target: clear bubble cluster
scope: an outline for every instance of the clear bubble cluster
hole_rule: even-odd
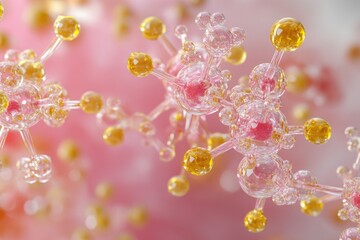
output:
[[[5,54],[4,60],[0,64],[0,149],[4,145],[8,132],[14,130],[19,132],[30,155],[19,160],[17,165],[24,177],[25,181],[29,183],[42,182],[47,182],[50,178],[52,170],[51,167],[51,158],[46,155],[41,155],[36,153],[32,138],[28,129],[42,120],[48,125],[52,127],[59,127],[64,123],[71,109],[82,108],[85,112],[85,107],[93,104],[93,100],[85,102],[86,97],[90,94],[84,94],[83,98],[79,101],[73,101],[69,99],[66,90],[58,83],[49,82],[46,77],[46,73],[44,65],[47,59],[53,54],[56,49],[64,40],[68,41],[73,40],[77,37],[80,31],[80,27],[77,21],[73,17],[67,16],[59,16],[54,24],[54,30],[56,34],[56,38],[48,48],[39,56],[32,50],[27,50],[20,52],[13,50],[8,50]]]

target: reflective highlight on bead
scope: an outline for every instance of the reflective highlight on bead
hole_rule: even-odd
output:
[[[171,178],[168,182],[168,192],[174,196],[181,197],[187,194],[187,193],[189,189],[189,184],[190,186],[188,179],[183,175],[178,175],[180,176],[175,176]]]

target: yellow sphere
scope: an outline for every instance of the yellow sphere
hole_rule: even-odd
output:
[[[152,72],[153,68],[152,59],[148,54],[144,53],[136,52],[132,52],[134,53],[131,53],[128,59],[128,70],[134,75],[138,77],[142,77],[147,76]]]
[[[156,17],[148,17],[141,23],[140,28],[140,29],[142,33],[145,38],[151,40],[155,40],[162,36],[166,31],[166,28],[162,20]]]
[[[331,126],[324,120],[320,118],[312,118],[305,122],[304,127],[304,135],[306,140],[311,143],[316,144],[320,144],[325,143],[330,139],[332,131]]]
[[[303,42],[305,38],[305,30],[303,26],[300,22],[295,19],[291,18],[283,18],[273,24],[270,35],[270,38],[273,45],[278,51],[293,51],[300,47]]]
[[[215,134],[211,134],[207,140],[208,149],[211,150],[224,143],[226,139],[226,136],[224,134],[218,133],[213,133]]]
[[[247,230],[251,232],[256,233],[263,231],[265,229],[266,225],[267,218],[266,218],[261,209],[255,209],[251,211],[245,216],[244,223],[244,225]]]
[[[21,67],[25,70],[25,72],[23,76],[25,79],[26,80],[34,82],[35,84],[39,84],[43,81],[45,76],[45,72],[43,64],[40,62],[34,62],[30,60],[24,60],[20,62],[19,65]]]
[[[229,52],[227,53],[224,60],[233,65],[239,65],[245,62],[247,55],[247,54],[243,47],[241,46],[236,46],[232,48],[231,48]]]
[[[9,101],[7,95],[4,93],[6,92],[0,91],[0,113],[2,113],[6,111],[9,105]]]
[[[209,150],[199,147],[195,147],[190,149],[185,153],[182,165],[186,171],[194,175],[199,176],[204,175],[210,172],[213,166],[213,161],[212,156]]]
[[[300,203],[301,208],[302,212],[308,215],[313,216],[317,216],[322,212],[323,208],[323,204],[322,200],[316,197],[310,197],[310,198],[303,200]]]
[[[119,144],[123,142],[124,136],[123,129],[119,127],[115,127],[111,126],[104,131],[103,135],[103,139],[107,144],[112,145],[114,146]]]
[[[54,26],[55,34],[60,38],[64,40],[69,41],[73,40],[77,38],[80,32],[80,26],[76,19],[70,16],[59,16],[56,20],[54,24]]]
[[[79,157],[80,153],[80,150],[76,142],[72,140],[64,140],[59,146],[57,150],[57,154],[60,159],[64,161],[71,162],[75,160]]]
[[[4,9],[3,5],[0,1],[0,19],[3,17]]]
[[[180,197],[186,195],[189,189],[189,182],[187,178],[183,175],[178,175],[180,176],[175,176],[171,178],[168,182],[168,192],[174,196]]]
[[[92,114],[98,113],[101,109],[103,105],[103,101],[101,95],[98,94],[94,92],[86,92],[86,93],[82,95],[80,102],[80,107],[85,113]]]

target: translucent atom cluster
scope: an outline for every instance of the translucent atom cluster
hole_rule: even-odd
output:
[[[237,171],[240,185],[244,192],[257,199],[255,209],[247,214],[244,220],[245,227],[252,232],[260,232],[266,227],[266,218],[263,211],[266,198],[271,198],[276,205],[289,205],[300,201],[304,212],[311,215],[317,215],[315,207],[322,208],[322,203],[310,193],[304,185],[306,181],[315,182],[308,171],[291,172],[291,163],[277,155],[280,149],[291,149],[295,143],[295,135],[302,134],[309,143],[322,144],[328,141],[331,135],[331,127],[325,120],[318,118],[308,119],[303,126],[289,126],[281,110],[281,98],[287,84],[285,73],[279,66],[283,54],[298,49],[305,39],[305,29],[299,21],[291,18],[284,18],[273,24],[270,34],[270,39],[276,50],[270,63],[264,63],[255,67],[248,77],[248,83],[242,82],[230,89],[229,84],[231,73],[227,70],[220,69],[220,62],[224,57],[228,62],[237,64],[245,60],[245,53],[240,46],[244,39],[244,31],[238,28],[229,29],[224,25],[225,19],[223,14],[202,12],[196,17],[196,22],[200,29],[205,31],[202,43],[195,43],[187,40],[186,29],[183,25],[176,28],[175,33],[182,43],[182,48],[177,52],[164,36],[165,26],[160,19],[153,17],[145,19],[140,27],[145,38],[152,40],[159,39],[168,51],[171,57],[167,65],[152,59],[148,54],[135,52],[128,57],[128,69],[134,76],[143,77],[151,74],[162,80],[167,92],[164,101],[148,115],[143,114],[137,115],[137,121],[131,120],[132,124],[121,122],[117,125],[118,129],[133,127],[143,133],[158,151],[162,160],[171,160],[175,155],[175,143],[185,135],[191,147],[184,155],[182,164],[184,169],[181,174],[170,179],[168,186],[169,192],[175,196],[184,196],[189,189],[189,183],[184,172],[197,176],[208,174],[213,167],[214,158],[231,149],[235,149],[244,156],[240,163]],[[174,130],[166,144],[162,144],[154,137],[156,133],[152,121],[167,109],[175,109],[170,121]],[[228,133],[212,135],[202,128],[206,116],[218,112],[220,122],[230,128]],[[115,136],[119,136],[112,125],[104,134],[105,141],[111,138],[113,130]],[[204,139],[208,139],[208,148],[200,147]]]
[[[4,145],[8,132],[14,130],[19,132],[30,156],[24,157],[17,162],[18,167],[22,173],[26,182],[30,183],[41,182],[47,182],[51,175],[51,158],[47,155],[37,153],[35,149],[29,128],[36,124],[42,119],[47,125],[54,127],[58,127],[62,125],[68,116],[70,110],[80,108],[87,113],[96,113],[102,108],[102,98],[98,94],[91,92],[85,93],[79,101],[74,101],[69,99],[66,91],[60,84],[47,81],[44,65],[46,61],[60,45],[64,41],[71,41],[77,38],[80,31],[80,26],[74,18],[69,16],[59,16],[54,23],[54,29],[56,37],[47,49],[39,56],[32,50],[27,50],[20,52],[13,50],[8,50],[5,54],[4,60],[0,64],[0,149]]]

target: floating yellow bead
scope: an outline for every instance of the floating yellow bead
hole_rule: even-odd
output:
[[[23,75],[25,79],[29,81],[33,81],[35,84],[39,84],[43,81],[45,76],[45,72],[43,64],[40,62],[34,62],[30,60],[24,60],[19,63],[19,66],[23,68],[25,71],[24,75]]]
[[[306,140],[311,143],[316,144],[321,144],[326,142],[330,139],[332,131],[331,126],[324,120],[320,118],[312,118],[305,122],[304,127],[304,135]]]
[[[9,38],[7,34],[3,32],[0,32],[0,49],[5,49],[9,48]]]
[[[138,77],[143,77],[147,76],[152,72],[153,68],[152,59],[148,54],[144,53],[136,52],[132,52],[134,53],[131,53],[128,59],[128,63],[127,66],[129,71],[134,75]]]
[[[316,197],[311,197],[301,201],[300,204],[302,212],[308,215],[313,216],[317,216],[322,212],[323,208],[323,204],[322,200]]]
[[[117,236],[115,240],[135,240],[135,237],[129,233],[124,233],[119,236]]]
[[[185,153],[182,165],[186,171],[194,175],[199,176],[204,175],[210,172],[213,166],[213,160],[210,151],[206,149],[199,147],[195,147],[190,149]]]
[[[189,189],[189,182],[187,178],[183,175],[178,175],[180,176],[175,176],[171,178],[168,182],[168,192],[174,196],[180,197],[186,195]]]
[[[106,143],[113,146],[117,145],[123,142],[124,136],[123,129],[119,127],[111,126],[104,131],[103,135],[103,139],[105,142]]]
[[[72,240],[91,240],[91,236],[88,230],[84,229],[78,229],[72,234],[71,239]]]
[[[294,118],[295,119],[302,122],[307,121],[305,120],[309,119],[310,114],[310,110],[308,106],[307,105],[299,104],[294,107],[292,111],[292,114]]]
[[[155,40],[162,36],[166,31],[166,28],[162,20],[156,17],[148,17],[141,23],[140,28],[140,29],[142,33],[145,38],[151,40]]]
[[[236,46],[232,48],[231,48],[229,52],[227,54],[224,59],[229,63],[233,65],[239,65],[245,62],[247,55],[247,54],[243,47],[241,46]]]
[[[101,109],[103,105],[103,101],[101,95],[98,94],[94,92],[86,92],[86,93],[82,95],[80,102],[80,108],[86,113],[91,114],[98,113]]]
[[[77,145],[75,141],[71,140],[64,140],[59,146],[57,150],[57,154],[60,159],[67,162],[71,162],[75,160],[79,157],[80,153],[79,147]]]
[[[105,182],[100,182],[96,187],[95,192],[97,197],[101,199],[108,200],[113,195],[114,191],[114,187],[109,183]]]
[[[291,71],[287,71],[286,76],[287,76],[286,81],[287,79],[287,84],[286,88],[289,92],[296,93],[301,93],[308,89],[310,85],[310,80],[308,76],[304,73],[300,72],[301,71],[289,70]]]
[[[266,225],[267,218],[266,218],[261,209],[255,209],[251,211],[245,216],[244,223],[244,225],[247,230],[251,232],[256,233],[263,231],[265,229]]]
[[[215,134],[211,134],[207,140],[208,149],[211,150],[224,143],[226,139],[225,135],[220,133],[213,133]]]
[[[59,16],[56,20],[54,24],[54,29],[57,36],[58,37],[64,40],[69,41],[73,40],[77,38],[80,32],[80,26],[76,19],[70,16]]]
[[[140,206],[138,206],[131,209],[128,215],[128,219],[131,224],[136,227],[141,227],[145,225],[147,223],[148,219],[148,212],[145,207]]]
[[[7,96],[5,92],[4,91],[0,91],[0,113],[2,113],[6,111],[9,105],[9,101]]]
[[[278,51],[293,51],[300,47],[303,42],[305,38],[305,30],[303,26],[300,22],[295,19],[291,18],[284,18],[273,24],[270,35],[271,42]]]
[[[3,17],[4,9],[2,2],[0,2],[0,19]]]
[[[51,26],[52,20],[49,11],[45,5],[41,4],[34,4],[29,8],[27,13],[26,15],[27,23],[32,27],[36,29],[40,29],[49,26]]]

